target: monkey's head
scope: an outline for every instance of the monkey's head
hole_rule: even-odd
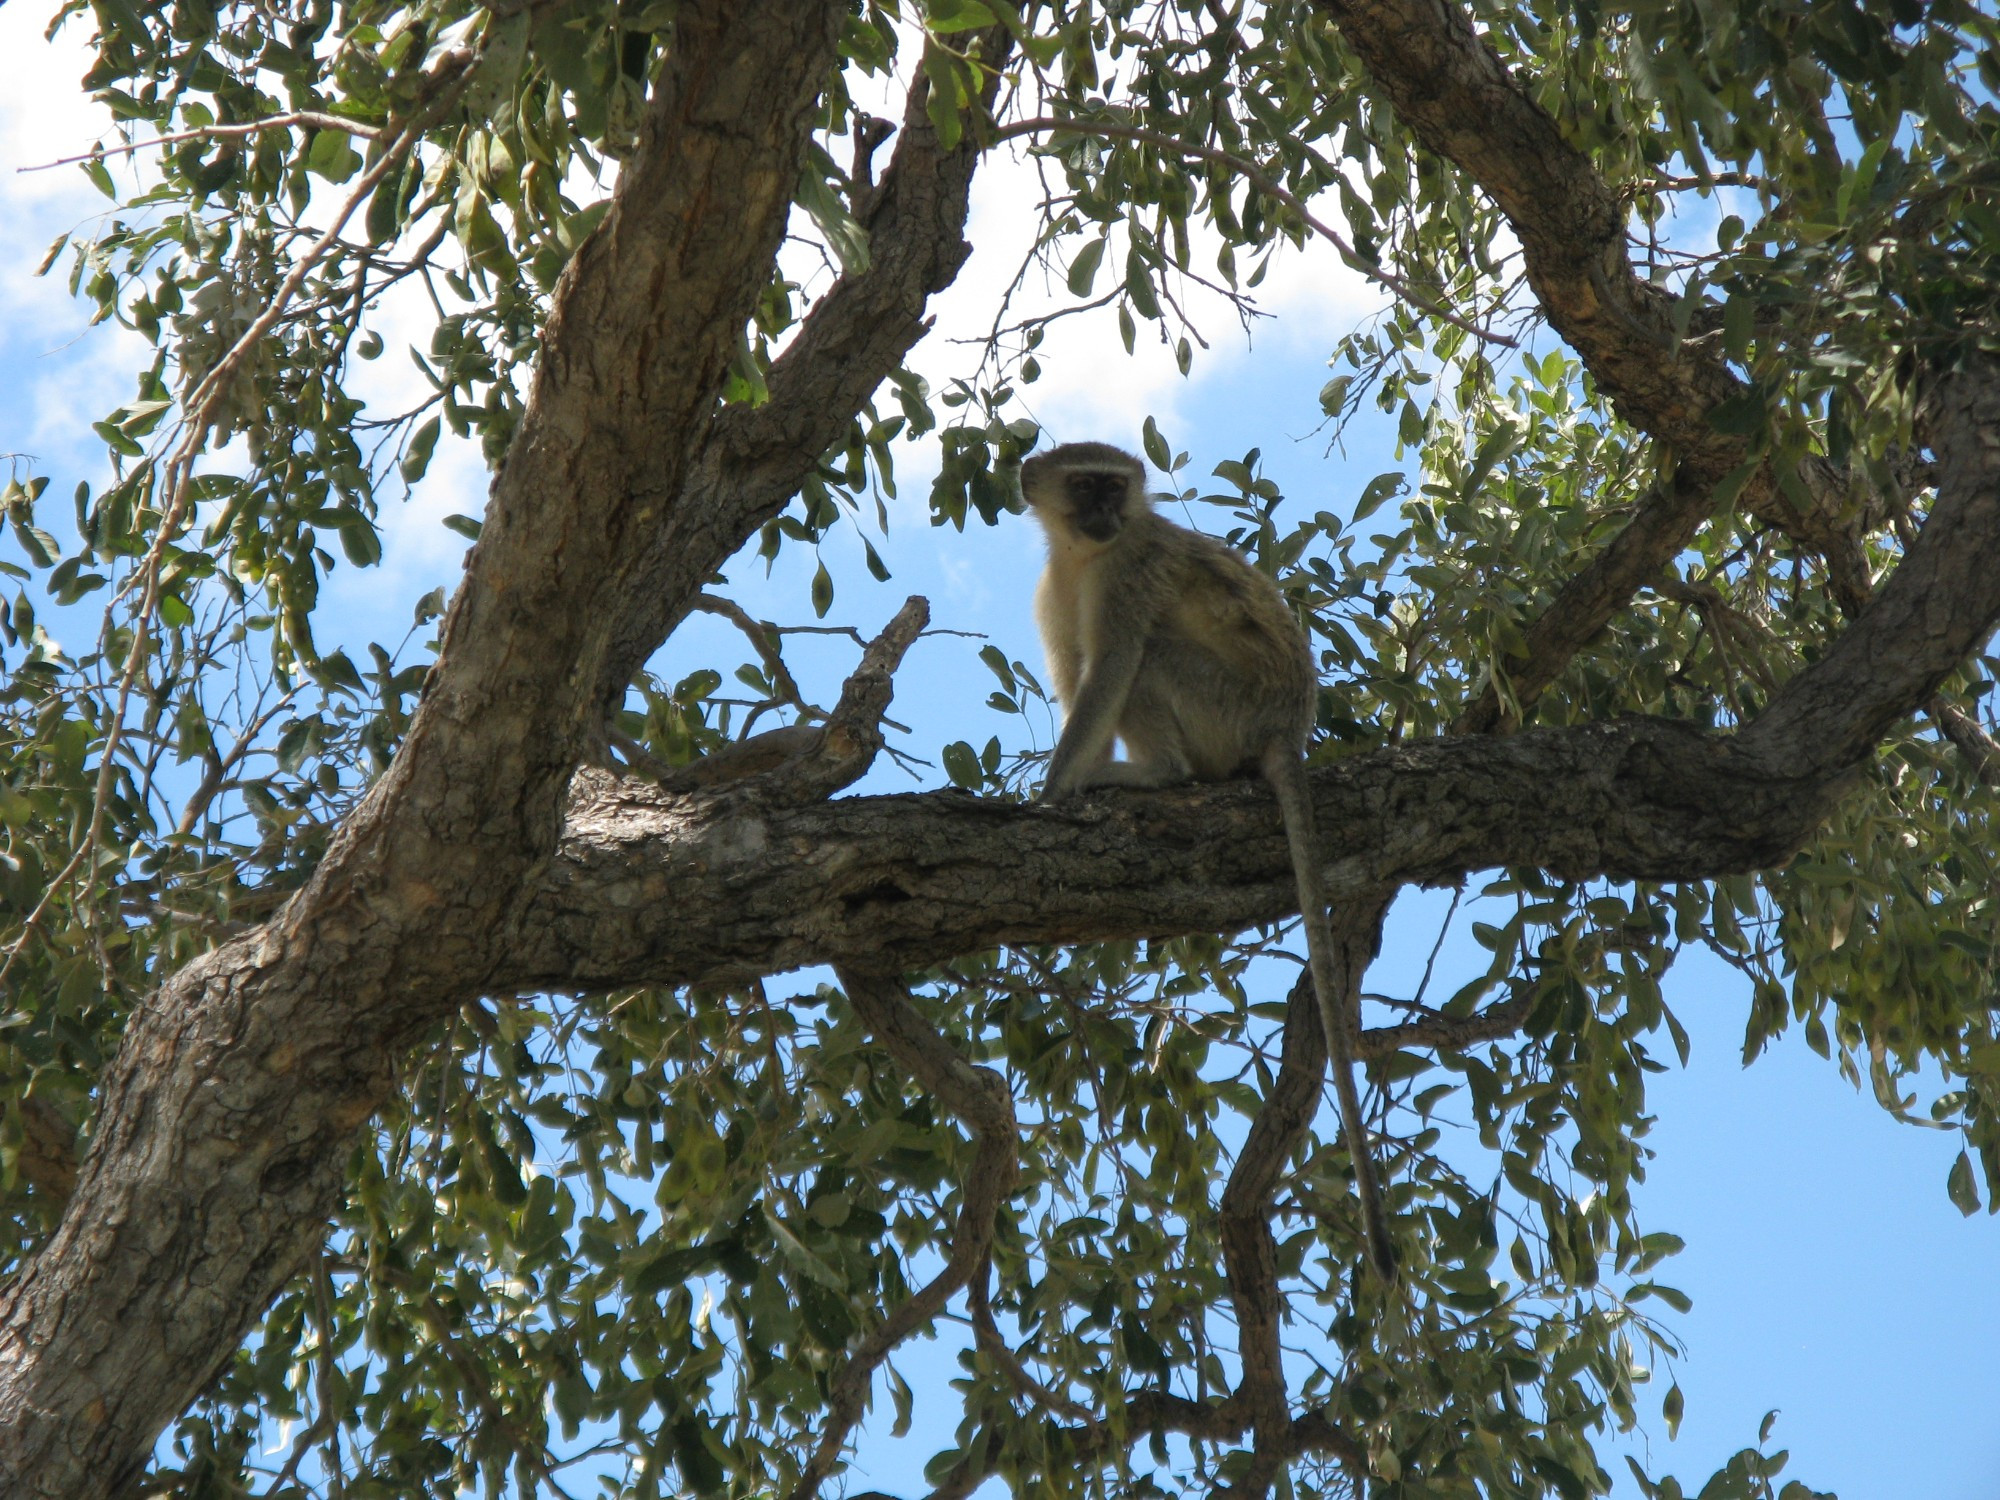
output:
[[[1112,445],[1096,442],[1072,442],[1030,458],[1022,465],[1020,477],[1023,498],[1052,533],[1059,528],[1100,543],[1111,542],[1132,518],[1150,506],[1145,489],[1145,468],[1136,457]]]

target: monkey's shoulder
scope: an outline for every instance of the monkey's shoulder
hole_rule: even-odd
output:
[[[1234,548],[1216,538],[1162,520],[1173,536],[1165,550],[1171,553],[1176,591],[1207,608],[1218,608],[1271,617],[1275,613],[1291,616],[1275,581],[1255,567]]]

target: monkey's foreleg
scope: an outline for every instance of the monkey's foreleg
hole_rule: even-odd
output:
[[[1354,1077],[1353,1041],[1357,1026],[1359,981],[1371,952],[1356,952],[1354,942],[1336,943],[1315,850],[1314,822],[1302,756],[1286,745],[1266,753],[1261,769],[1278,797],[1288,839],[1307,942],[1308,956],[1342,1129],[1353,1167],[1368,1259],[1386,1285],[1395,1279],[1398,1258],[1388,1228],[1386,1207]],[[1371,937],[1379,914],[1367,922]]]
[[[1065,705],[1065,720],[1037,801],[1055,801],[1085,787],[1106,764],[1118,732],[1118,725],[1141,664],[1140,642],[1123,642],[1118,649],[1105,651],[1088,667],[1073,704]]]

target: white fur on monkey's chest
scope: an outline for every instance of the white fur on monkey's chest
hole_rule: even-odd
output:
[[[1035,612],[1057,698],[1066,704],[1072,703],[1086,662],[1096,658],[1101,642],[1103,581],[1107,570],[1101,566],[1107,547],[1052,544],[1049,560],[1036,589]]]

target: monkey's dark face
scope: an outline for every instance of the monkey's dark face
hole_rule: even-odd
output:
[[[1071,470],[1063,475],[1064,495],[1071,523],[1080,534],[1094,541],[1107,542],[1115,538],[1128,519],[1132,485],[1131,477],[1122,470]]]
[[[1021,493],[1056,538],[1077,537],[1102,545],[1113,541],[1149,504],[1144,487],[1146,474],[1138,458],[1112,445],[1098,442],[1072,442],[1027,459],[1020,472]]]

